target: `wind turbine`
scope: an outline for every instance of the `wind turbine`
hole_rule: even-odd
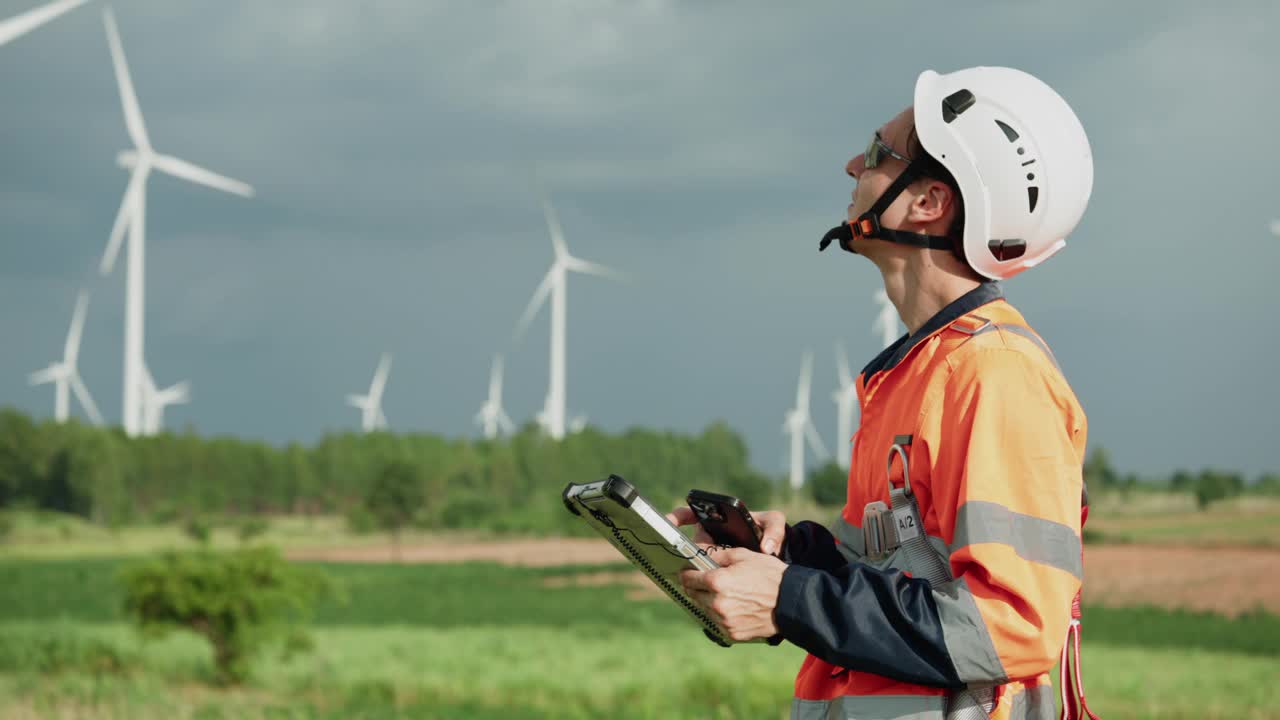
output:
[[[585,261],[570,255],[557,215],[549,200],[543,197],[542,206],[553,244],[555,258],[551,267],[538,287],[519,322],[516,333],[517,340],[522,336],[532,319],[549,295],[551,299],[549,384],[543,410],[537,415],[538,422],[551,437],[558,440],[564,438],[566,426],[566,366],[565,362],[566,322],[566,280],[569,271],[621,279],[621,275],[606,267]]]
[[[842,344],[837,343],[837,364],[839,388],[832,394],[837,407],[837,453],[835,459],[841,467],[848,468],[851,460],[848,445],[851,438],[852,419],[854,406],[857,400],[856,384],[850,370],[847,355]],[[839,450],[843,446],[845,451]]]
[[[162,430],[164,409],[168,405],[188,403],[190,398],[190,386],[188,382],[182,381],[162,390],[158,389],[150,372],[144,365],[143,372],[142,421],[142,432],[146,435],[156,435]]]
[[[501,403],[503,368],[503,360],[501,355],[495,355],[491,369],[488,397],[475,417],[475,423],[483,426],[484,436],[488,439],[494,439],[501,432],[509,435],[514,433],[514,425],[503,409]]]
[[[879,308],[879,312],[873,324],[873,330],[881,333],[882,347],[887,347],[892,344],[900,337],[899,328],[899,319],[896,309],[890,301],[886,293],[882,288],[875,292],[874,298]]]
[[[7,19],[0,21],[0,47],[69,11],[83,4],[88,0],[58,0],[30,10]]]
[[[364,432],[370,432],[387,428],[387,420],[381,408],[381,401],[391,366],[393,356],[384,352],[377,367],[368,393],[364,395],[349,394],[347,398],[348,404],[361,410],[362,416],[362,428]]]
[[[65,342],[63,360],[52,363],[44,369],[31,374],[28,379],[32,386],[51,382],[55,383],[55,420],[60,423],[68,421],[69,416],[69,395],[72,390],[94,425],[101,425],[104,421],[78,372],[77,362],[84,321],[87,310],[88,298],[86,291],[81,290],[78,295],[70,328]]]
[[[129,436],[143,431],[144,360],[146,182],[153,169],[192,182],[246,197],[253,196],[253,189],[247,184],[222,176],[178,158],[156,152],[150,142],[130,76],[113,14],[109,8],[104,10],[104,21],[128,132],[135,149],[118,153],[118,165],[133,170],[114,223],[100,269],[103,276],[111,273],[127,228],[129,235],[125,323],[123,405],[123,426]]]
[[[790,485],[794,490],[804,485],[804,447],[806,440],[813,451],[819,456],[826,456],[827,452],[812,422],[809,412],[810,383],[812,368],[812,354],[806,350],[803,356],[800,376],[797,390],[795,407],[786,414],[782,432],[790,434],[791,443],[790,466]]]

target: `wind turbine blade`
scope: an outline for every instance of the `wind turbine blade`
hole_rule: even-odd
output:
[[[82,289],[78,295],[71,326],[64,349],[64,361],[69,366],[74,368],[79,348],[88,300],[87,291]]]
[[[810,386],[812,367],[812,355],[808,350],[803,354],[801,372],[797,390],[796,408],[807,417],[807,412],[810,390]]]
[[[810,446],[819,457],[827,457],[828,453],[810,418],[806,418],[805,422],[804,431],[807,439]]]
[[[131,80],[113,12],[109,6],[104,11],[104,22],[106,27],[111,55],[125,116],[127,130],[135,147],[141,150],[150,150],[151,148],[134,88]]]
[[[850,369],[846,352],[842,343],[837,343],[836,347],[837,353],[837,362],[840,385],[843,387],[849,385],[853,380]]]
[[[1270,222],[1269,228],[1271,233],[1276,237],[1280,237],[1280,219],[1275,219]]]
[[[155,168],[173,176],[247,198],[254,196],[254,189],[249,185],[243,182],[223,176],[184,160],[168,155],[156,155],[154,161]]]
[[[157,393],[157,402],[163,405],[180,404],[188,403],[190,398],[190,384],[186,381],[182,381],[163,390]]]
[[[503,359],[501,354],[497,354],[494,358],[491,368],[491,372],[489,388],[489,398],[491,402],[501,396],[503,367]]]
[[[122,245],[125,231],[136,216],[137,210],[136,199],[139,193],[143,192],[144,173],[135,168],[132,173],[112,228],[108,244],[100,265],[100,274],[107,275],[112,272],[117,256]]]
[[[564,237],[563,231],[554,207],[547,196],[539,190],[544,215],[553,244],[555,256],[558,260],[568,255],[567,244]]]
[[[554,279],[555,268],[553,267],[544,277],[543,281],[539,285],[521,317],[518,323],[515,337],[518,341],[522,336],[535,315],[550,292]]]
[[[44,384],[58,380],[66,374],[66,367],[61,363],[54,363],[41,370],[34,372],[29,375],[29,385],[34,386]]]
[[[363,410],[367,404],[367,400],[366,396],[354,394],[348,394],[346,400],[348,405]]]
[[[104,423],[103,418],[97,406],[78,373],[71,373],[70,380],[73,391],[87,414],[95,425],[101,425]]]
[[[392,359],[390,353],[383,353],[381,357],[372,382],[368,396],[371,403],[378,404],[382,396],[390,369]]]
[[[514,424],[507,414],[499,407],[497,410],[497,420],[504,433],[509,435],[514,434],[515,430]]]
[[[83,4],[88,0],[60,0],[30,10],[0,22],[0,47],[67,12]]]
[[[380,406],[377,410],[375,427],[378,429],[386,429],[389,423]]]
[[[565,259],[565,268],[571,271],[605,277],[625,282],[627,278],[620,273],[608,267],[570,256]]]

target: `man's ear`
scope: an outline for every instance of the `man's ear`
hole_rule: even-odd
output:
[[[907,222],[918,223],[927,225],[938,221],[948,214],[955,200],[954,193],[945,183],[927,178],[916,191],[907,218]]]

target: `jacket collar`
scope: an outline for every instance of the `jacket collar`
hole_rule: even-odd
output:
[[[953,301],[933,316],[916,332],[900,338],[877,355],[862,371],[864,381],[869,380],[875,373],[893,368],[919,343],[942,328],[986,304],[1004,298],[1003,289],[998,282],[991,281],[982,283],[977,287]]]

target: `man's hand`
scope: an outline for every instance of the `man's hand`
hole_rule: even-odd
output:
[[[780,511],[763,511],[751,513],[752,519],[762,528],[761,549],[765,554],[777,556],[781,551],[785,538],[786,522],[784,513]],[[698,524],[697,517],[693,510],[686,506],[679,506],[666,515],[666,519],[677,527]],[[704,549],[714,546],[714,541],[700,525],[693,538],[694,542]]]
[[[783,574],[788,566],[776,557],[740,548],[712,549],[712,558],[722,567],[708,571],[686,570],[680,574],[686,593],[705,609],[733,641],[739,642],[772,637],[778,632],[773,615]]]

